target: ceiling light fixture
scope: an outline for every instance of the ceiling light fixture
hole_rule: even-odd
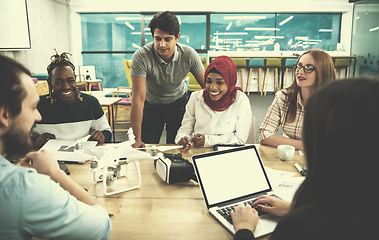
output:
[[[135,35],[140,35],[143,33],[139,32],[133,32],[130,34]],[[151,32],[145,32],[145,35],[152,35]]]
[[[273,38],[278,39],[282,39],[285,37],[283,36],[254,36],[255,39],[268,39]]]
[[[141,18],[139,17],[115,17],[115,20],[120,21],[124,21],[127,20],[125,21],[134,20],[141,20]]]
[[[278,28],[258,28],[250,27],[246,27],[245,30],[248,31],[280,31],[280,29]]]
[[[229,31],[230,27],[231,29],[232,23],[233,22],[230,22],[226,28],[226,31]]]
[[[295,39],[298,40],[308,41],[308,37],[298,36],[296,36]]]
[[[138,44],[132,43],[132,46],[136,48],[140,48],[140,46],[136,45]]]
[[[232,32],[220,33],[217,32],[213,34],[216,35],[248,35],[248,33],[246,32]]]
[[[131,30],[135,30],[135,27],[131,25],[128,21],[125,21],[125,25],[127,25]]]
[[[287,18],[278,24],[281,26],[283,25],[292,19],[293,19],[293,16],[291,16]]]

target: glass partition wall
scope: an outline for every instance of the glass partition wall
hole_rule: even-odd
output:
[[[207,31],[206,26],[207,18],[205,14],[198,14],[194,15],[190,14],[182,15],[184,14],[176,14],[180,25],[180,33],[181,35],[179,39],[179,43],[180,43],[190,46],[199,52],[203,52],[207,49],[206,46],[206,41]],[[154,40],[153,39],[150,30],[148,26],[153,16],[154,15],[144,15],[145,31],[145,43],[148,43]]]
[[[335,50],[340,40],[341,13],[311,13],[307,14],[295,13],[265,13],[177,13],[181,29],[179,42],[191,46],[202,56],[207,57],[207,51],[271,51],[275,50],[282,51],[302,51],[315,48],[331,51]],[[153,40],[150,30],[148,26],[154,13],[82,13],[81,17],[83,65],[95,65],[96,71],[96,77],[103,80],[102,85],[107,88],[113,88],[119,86],[128,86],[123,63],[124,59],[131,59],[134,51]]]
[[[211,45],[209,46],[211,51],[216,51],[220,50],[225,51],[258,50],[273,50],[274,40],[276,36],[275,19],[275,14],[211,14]]]
[[[353,24],[351,53],[357,56],[357,65],[356,67],[357,75],[368,76],[374,76],[379,77],[379,5],[378,1],[367,1],[355,4],[354,7]]]

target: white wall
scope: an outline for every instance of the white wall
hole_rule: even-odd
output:
[[[38,73],[46,73],[46,67],[50,62],[50,58],[54,53],[54,47],[60,53],[65,51],[72,52],[71,41],[71,32],[69,0],[27,0],[27,4],[31,39],[31,49],[29,50],[0,52],[1,53],[15,59],[25,65],[31,72]]]

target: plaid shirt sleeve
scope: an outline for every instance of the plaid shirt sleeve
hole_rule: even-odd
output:
[[[299,93],[298,96],[296,115],[295,120],[291,123],[286,123],[285,120],[288,109],[288,106],[284,102],[286,96],[283,90],[276,93],[276,94],[272,104],[268,109],[268,111],[259,129],[259,138],[260,142],[265,140],[271,136],[276,134],[280,126],[283,128],[284,136],[295,139],[301,139],[302,129],[302,124],[304,116],[304,108],[301,103],[301,98]]]

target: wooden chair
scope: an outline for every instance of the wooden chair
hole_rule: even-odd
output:
[[[243,74],[244,70],[246,67],[246,59],[244,58],[232,58],[232,59],[234,62],[236,66],[237,70],[237,73],[239,70],[240,74],[241,84],[241,88],[244,89],[244,81]],[[238,80],[237,81],[238,83]]]
[[[93,80],[86,80],[86,83],[88,83],[87,87],[88,91],[91,91],[94,83],[95,86],[97,86],[97,90],[96,88],[97,91],[101,91],[103,90],[101,85],[101,81],[103,80],[97,79]]]
[[[117,87],[117,91],[113,91],[112,93],[112,97],[122,97],[122,98],[119,102],[115,103],[114,111],[114,124],[116,125],[125,124],[129,124],[131,123],[130,114],[132,99],[132,91],[130,87],[119,87],[121,86]],[[119,115],[120,111],[119,107],[122,107],[120,106],[124,106],[124,108],[125,112],[129,113],[129,117],[128,114],[124,114],[128,117],[125,119],[119,120],[120,116]],[[129,127],[125,127],[127,128],[120,128],[113,130],[116,132],[128,132]],[[128,97],[123,97],[123,95],[128,95]]]
[[[81,74],[77,75],[76,76],[76,85],[79,91],[87,91],[87,82],[86,84],[85,76]]]
[[[189,78],[188,91],[191,92],[202,90],[202,88],[198,83],[196,79],[190,71],[185,77],[184,79],[185,79]],[[206,57],[200,57],[201,60],[205,71],[208,65],[206,59]]]
[[[264,59],[262,58],[251,58],[248,65],[249,71],[247,79],[247,83],[246,90],[247,95],[249,95],[250,91],[251,80],[253,71],[257,71],[258,90],[259,93],[259,87],[261,84],[261,73],[262,69],[264,66]]]
[[[288,73],[288,71],[291,71],[292,75],[291,80],[291,85],[294,80],[295,72],[294,65],[296,64],[297,60],[298,59],[290,58],[286,58],[285,63],[285,70],[284,79],[283,88],[287,87],[286,85]]]
[[[350,64],[350,60],[346,58],[347,59],[343,58],[339,58],[335,59],[335,69],[336,77],[337,79],[341,79],[340,75],[342,70],[343,76],[342,78],[346,78],[347,74],[347,70]]]
[[[263,95],[263,89],[264,91],[264,95],[266,95],[267,87],[267,81],[269,72],[272,70],[274,71],[274,91],[277,91],[279,88],[278,80],[279,78],[278,70],[281,66],[281,59],[279,58],[267,58],[265,68],[266,68],[266,72],[263,83],[261,87],[261,95]]]

